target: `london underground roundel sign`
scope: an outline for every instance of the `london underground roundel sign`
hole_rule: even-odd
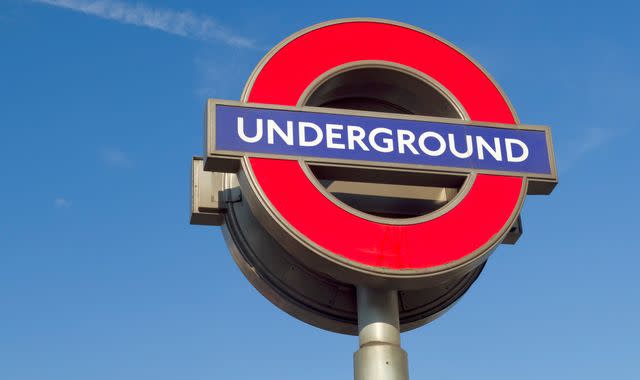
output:
[[[549,128],[520,125],[506,97],[480,66],[454,46],[428,33],[409,26],[384,20],[352,19],[320,24],[293,35],[268,53],[252,74],[240,102],[210,100],[207,107],[207,125],[205,170],[238,172],[242,190],[257,218],[292,256],[304,264],[345,282],[402,287],[418,286],[439,275],[476,266],[502,241],[518,217],[525,195],[549,193],[557,181]],[[461,184],[455,196],[439,209],[422,215],[400,218],[364,212],[340,200],[321,183],[316,172],[332,173],[334,177],[359,182],[391,183],[388,193],[396,186],[444,182],[458,178]],[[409,78],[427,85],[448,103],[456,117],[433,117],[412,114],[405,107],[399,112],[380,112],[331,108],[331,101],[351,98],[359,75],[344,75],[364,71],[375,81],[376,75]],[[320,107],[307,106],[318,91],[333,92],[330,101]],[[399,94],[418,109],[431,100]],[[368,93],[366,80],[359,85],[358,99],[366,99]],[[384,93],[384,80],[370,88],[371,93]],[[323,89],[332,79],[335,84]],[[341,79],[347,88],[340,88]]]

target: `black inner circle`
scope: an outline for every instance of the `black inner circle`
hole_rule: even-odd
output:
[[[467,177],[458,175],[435,175],[412,172],[403,172],[384,170],[364,170],[358,168],[357,172],[324,165],[310,165],[311,170],[325,188],[339,200],[356,209],[371,215],[394,218],[410,218],[430,213],[446,205],[457,193]],[[332,77],[320,85],[308,98],[304,105],[322,107],[454,118],[462,118],[461,114],[453,103],[440,91],[425,81],[407,73],[390,68],[366,67],[346,71]]]

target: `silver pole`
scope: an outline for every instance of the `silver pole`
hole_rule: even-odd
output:
[[[357,287],[358,324],[359,334],[359,350],[354,353],[354,380],[408,380],[408,363],[407,354],[400,346],[399,312],[397,290],[381,290],[362,287]]]

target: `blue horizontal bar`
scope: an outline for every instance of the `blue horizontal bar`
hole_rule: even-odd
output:
[[[545,175],[552,175],[551,152],[548,151],[547,136],[544,129],[524,129],[460,123],[452,119],[448,122],[399,119],[384,115],[379,117],[373,114],[369,116],[334,113],[317,112],[304,109],[273,109],[251,106],[226,105],[215,103],[215,150],[219,151],[329,159],[366,161],[375,163],[419,165],[472,170],[476,169],[505,172]]]

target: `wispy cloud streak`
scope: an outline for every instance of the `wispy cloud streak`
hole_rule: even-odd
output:
[[[623,132],[622,131],[601,127],[592,127],[586,129],[584,134],[576,139],[567,150],[564,160],[559,162],[559,169],[561,172],[565,172],[572,168],[576,163],[593,151],[607,144]]]
[[[189,11],[178,11],[167,9],[153,8],[139,3],[134,5],[114,0],[32,0],[37,3],[45,4],[127,24],[141,26],[184,37],[206,40],[216,40],[232,46],[249,48],[254,47],[254,42],[247,38],[236,35],[223,27],[210,18],[198,16]]]
[[[68,200],[62,197],[58,197],[54,199],[54,205],[55,207],[60,209],[64,208],[68,208],[71,206],[71,202]]]
[[[101,150],[101,158],[107,165],[116,167],[129,168],[133,167],[133,162],[124,152],[119,149],[115,148],[106,148]]]

